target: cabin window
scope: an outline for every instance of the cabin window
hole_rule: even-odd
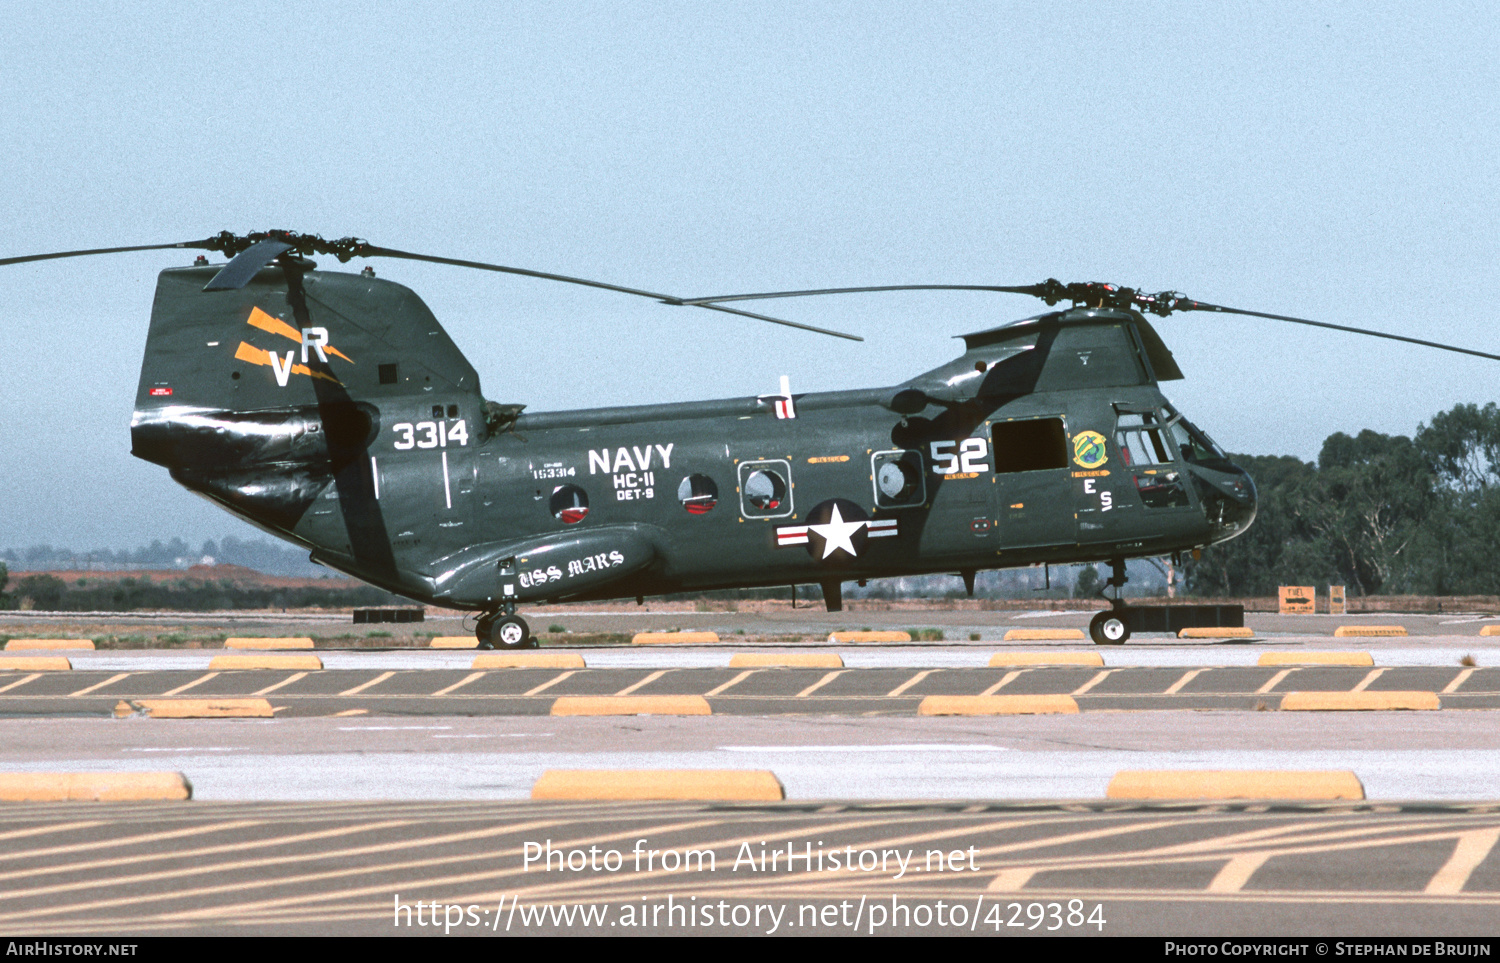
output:
[[[1045,418],[1041,419],[1011,421],[996,424],[991,428],[996,472],[1001,474],[1066,468],[1068,464],[1068,446],[1065,428],[1061,418]]]
[[[566,524],[575,524],[583,521],[589,511],[589,503],[587,493],[580,487],[573,485],[555,486],[548,505],[554,517]]]
[[[912,450],[879,451],[872,455],[872,471],[876,504],[881,507],[899,507],[923,504],[925,497],[923,464],[921,452]]]
[[[718,490],[714,481],[706,475],[692,474],[682,479],[677,491],[677,496],[688,513],[696,515],[706,514],[714,508],[717,502]]]
[[[744,462],[740,464],[738,473],[742,512],[746,517],[757,518],[783,517],[791,514],[793,502],[789,463],[784,460]]]

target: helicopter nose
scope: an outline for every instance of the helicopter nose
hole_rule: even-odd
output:
[[[1223,531],[1222,538],[1229,538],[1242,532],[1249,527],[1257,512],[1257,491],[1252,478],[1245,470],[1236,465],[1232,465],[1232,470],[1216,487],[1227,497],[1223,498],[1217,524]]]

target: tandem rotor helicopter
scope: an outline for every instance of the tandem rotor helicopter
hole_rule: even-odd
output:
[[[304,547],[315,561],[419,602],[475,612],[480,646],[518,648],[535,644],[517,606],[528,603],[626,598],[694,590],[820,584],[829,611],[841,609],[841,582],[911,574],[958,573],[971,593],[976,571],[1048,563],[1110,562],[1114,595],[1089,626],[1096,644],[1122,644],[1150,613],[1121,599],[1127,558],[1190,553],[1243,532],[1257,513],[1253,480],[1165,399],[1158,384],[1184,376],[1145,315],[1207,310],[1330,328],[1500,360],[1500,356],[1388,333],[1201,303],[1171,291],[1154,295],[1108,284],[900,285],[685,298],[538,271],[382,248],[362,240],[272,231],[171,243],[0,258],[0,266],[74,256],[168,249],[219,251],[229,262],[164,269],[158,279],[132,424],[133,455],[167,468],[174,480],[270,533]],[[576,284],[858,340],[855,336],[730,307],[751,300],[890,291],[963,290],[1023,294],[1072,307],[963,336],[965,351],[955,360],[896,385],[840,392],[771,395],[712,401],[539,413],[485,399],[475,370],[414,291],[373,274],[318,271],[311,255],[418,260]]]

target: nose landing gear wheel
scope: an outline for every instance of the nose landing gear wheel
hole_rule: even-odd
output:
[[[1129,627],[1119,613],[1112,611],[1099,612],[1091,621],[1089,628],[1090,636],[1097,645],[1121,645],[1130,637]]]
[[[530,635],[528,624],[520,616],[510,615],[480,618],[476,630],[480,649],[488,649],[516,650],[535,646],[535,641]]]

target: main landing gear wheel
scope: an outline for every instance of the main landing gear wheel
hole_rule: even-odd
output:
[[[476,629],[480,649],[488,649],[516,650],[535,646],[535,640],[531,637],[528,624],[519,616],[513,614],[481,618]]]
[[[1094,643],[1102,645],[1121,645],[1130,637],[1130,630],[1121,613],[1114,611],[1105,611],[1096,614],[1090,622],[1089,631]]]

